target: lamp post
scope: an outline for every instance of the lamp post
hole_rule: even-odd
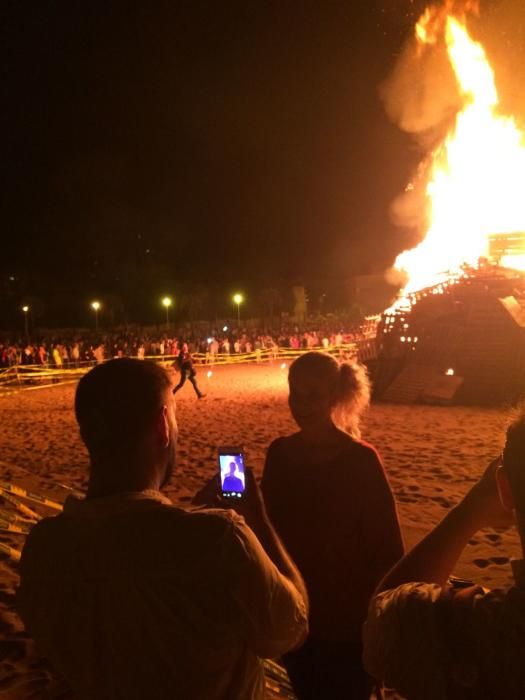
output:
[[[237,306],[237,310],[238,326],[240,326],[240,305],[244,300],[243,294],[237,293],[233,295],[233,301]]]
[[[29,340],[28,317],[29,307],[28,305],[23,305],[22,310],[24,314],[24,324],[25,330],[26,342],[29,342]]]
[[[99,301],[94,301],[91,303],[91,307],[95,312],[95,327],[97,331],[98,329],[98,313],[101,307],[101,305]]]
[[[169,326],[169,310],[172,305],[173,301],[172,300],[169,296],[164,296],[161,302],[164,307],[165,307],[166,311],[166,327],[168,330]]]

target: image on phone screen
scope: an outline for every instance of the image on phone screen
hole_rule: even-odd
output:
[[[223,496],[234,498],[241,498],[245,490],[245,482],[244,459],[242,452],[234,452],[230,454],[223,453],[219,454],[220,476]]]

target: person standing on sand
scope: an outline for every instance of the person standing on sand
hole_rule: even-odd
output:
[[[180,351],[173,365],[175,367],[179,369],[181,377],[179,382],[173,390],[173,394],[176,394],[183,386],[188,379],[192,385],[198,397],[200,400],[206,396],[199,389],[196,379],[196,372],[193,366],[193,362],[191,354],[189,351],[187,343],[183,343]]]
[[[369,401],[369,384],[364,368],[346,363],[340,364],[328,354],[309,352],[293,362],[289,371],[289,407],[300,432],[277,439],[269,447],[261,485],[269,515],[305,580],[311,600],[310,636],[303,647],[284,656],[284,661],[298,700],[368,700],[373,683],[362,667],[361,627],[365,619],[370,598],[381,577],[403,555],[403,546],[394,499],[378,454],[371,446],[359,440],[359,420]]]
[[[364,663],[370,672],[410,700],[443,700],[448,699],[505,700],[525,697],[525,563],[523,559],[511,560],[515,585],[508,590],[488,590],[466,581],[461,587],[447,581],[461,553],[478,530],[487,527],[503,527],[516,524],[524,558],[525,532],[525,416],[523,412],[508,429],[502,458],[493,461],[480,479],[457,506],[452,508],[440,523],[399,562],[382,580],[371,603],[364,631]]]
[[[90,459],[89,487],[84,500],[68,497],[62,514],[42,520],[31,530],[21,557],[18,608],[29,634],[69,684],[78,700],[173,700],[263,700],[265,692],[262,658],[277,657],[301,643],[307,633],[308,598],[302,579],[267,518],[262,497],[251,472],[246,473],[247,489],[242,508],[245,519],[232,510],[210,509],[187,511],[177,508],[160,490],[168,484],[176,463],[177,422],[169,375],[163,368],[147,360],[123,358],[98,365],[80,380],[75,397],[75,413]]]

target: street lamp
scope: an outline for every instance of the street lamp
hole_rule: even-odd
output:
[[[243,294],[237,293],[233,295],[233,302],[237,305],[237,309],[238,325],[240,325],[240,305],[244,300]]]
[[[24,322],[25,330],[26,342],[29,342],[28,318],[29,307],[28,305],[23,305],[22,310],[24,314]]]
[[[165,296],[161,301],[162,305],[165,307],[166,311],[166,326],[168,329],[169,325],[169,310],[172,305],[173,301],[172,300],[169,296]]]
[[[98,331],[98,313],[101,307],[101,305],[99,301],[94,301],[91,303],[91,307],[95,312],[95,326]]]

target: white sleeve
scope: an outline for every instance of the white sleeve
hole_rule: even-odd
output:
[[[366,670],[378,681],[382,682],[387,688],[393,688],[408,699],[443,700],[447,699],[447,685],[442,660],[437,604],[443,591],[437,584],[419,583],[408,583],[382,593],[372,599],[363,631],[364,650],[363,659]]]
[[[240,559],[239,575],[232,593],[244,619],[248,645],[259,656],[265,658],[275,658],[294,648],[305,635],[308,626],[306,606],[303,597],[290,580],[281,574],[266,553],[255,535],[242,518],[236,518],[234,524],[235,546],[235,557]]]

